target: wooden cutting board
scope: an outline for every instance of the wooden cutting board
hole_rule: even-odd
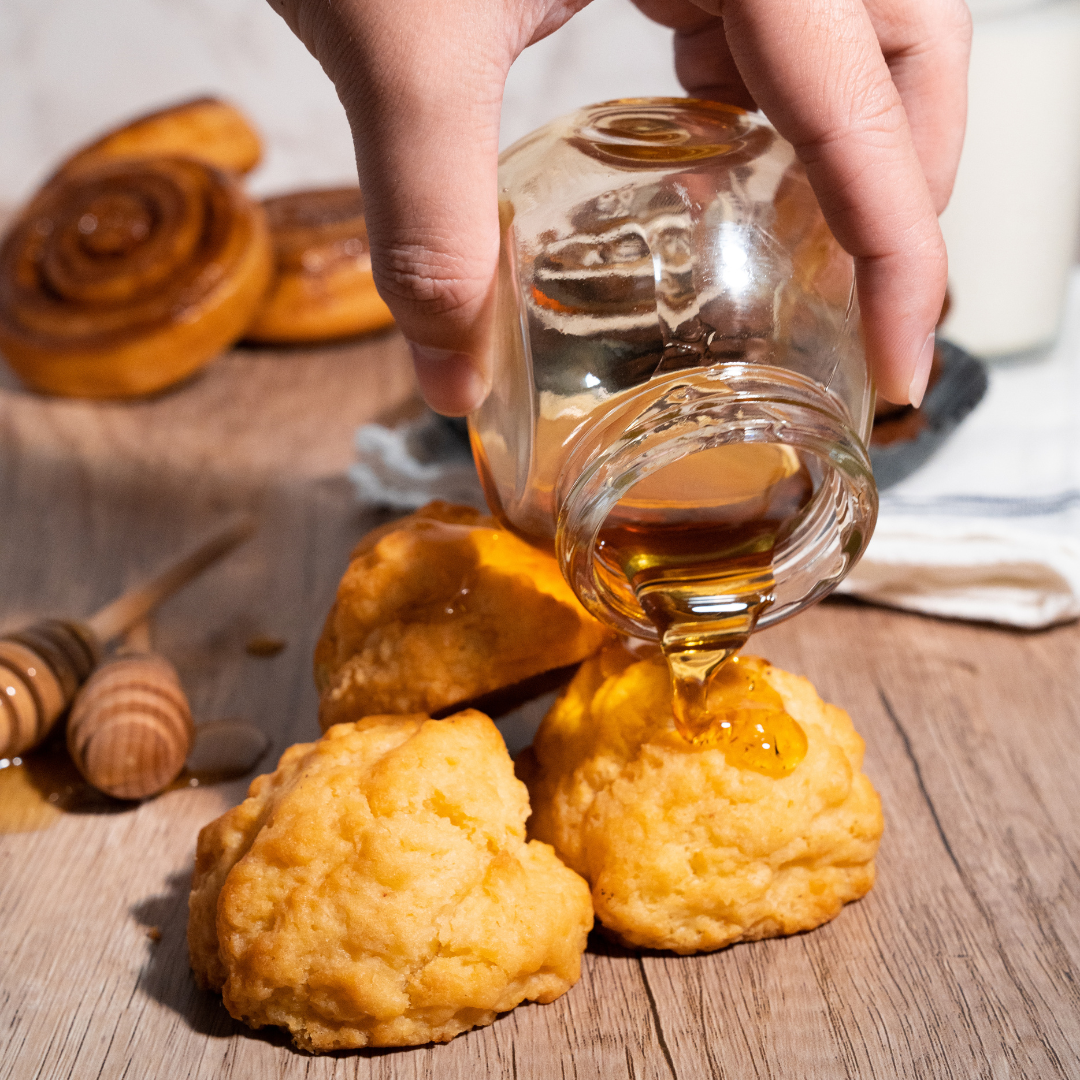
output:
[[[887,824],[874,892],[818,932],[689,958],[623,952],[597,939],[586,956],[580,984],[549,1006],[526,1006],[445,1046],[308,1057],[273,1030],[251,1032],[193,984],[185,954],[186,902],[197,830],[243,796],[247,782],[175,791],[139,806],[97,803],[53,818],[51,828],[0,837],[0,1080],[222,1077],[639,1078],[1043,1078],[1080,1076],[1080,802],[1074,793],[1080,769],[1080,630],[1075,626],[1029,635],[835,603],[758,636],[757,651],[814,681],[824,696],[848,709],[867,742],[867,770],[884,800]],[[198,721],[241,715],[261,725],[273,741],[266,768],[289,743],[317,735],[310,655],[352,543],[386,514],[358,505],[345,473],[357,424],[413,407],[413,387],[402,340],[393,334],[354,344],[307,351],[235,350],[187,385],[155,400],[123,405],[41,399],[0,375],[0,631],[52,612],[83,616],[182,549],[235,507],[253,508],[262,522],[258,536],[164,606],[155,623],[156,645],[177,664]],[[272,659],[249,656],[243,645],[257,633],[281,637],[288,645]]]

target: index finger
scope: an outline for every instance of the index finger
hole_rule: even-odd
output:
[[[947,258],[932,199],[906,114],[862,0],[725,0],[722,10],[728,46],[750,93],[783,136],[792,143],[807,172],[832,231],[842,246],[854,257],[867,358],[882,396],[895,402],[921,401],[933,354],[934,330],[946,288]],[[698,0],[704,9],[716,9],[721,0]]]

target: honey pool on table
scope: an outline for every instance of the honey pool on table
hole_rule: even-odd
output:
[[[32,832],[52,827],[66,814],[89,814],[114,813],[133,808],[138,803],[113,798],[98,791],[82,776],[67,751],[63,733],[55,731],[45,743],[22,755],[0,759],[0,834]],[[203,723],[197,727],[195,746],[184,769],[165,790],[170,791],[227,783],[250,774],[268,749],[269,741],[265,733],[249,721],[238,717]]]

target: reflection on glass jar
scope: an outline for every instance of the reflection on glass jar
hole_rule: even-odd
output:
[[[852,261],[833,240],[793,150],[762,117],[728,106],[680,98],[607,102],[554,122],[504,152],[500,168],[501,257],[494,345],[494,390],[470,421],[473,446],[489,503],[506,525],[532,542],[555,550],[571,586],[592,613],[624,633],[660,641],[677,677],[700,688],[754,628],[786,616],[826,594],[848,571],[868,541],[876,513],[876,495],[864,446],[872,419],[872,394],[861,345]]]

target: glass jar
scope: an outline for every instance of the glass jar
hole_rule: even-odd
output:
[[[493,391],[469,420],[472,445],[488,501],[502,522],[527,540],[555,551],[568,581],[589,611],[622,633],[675,645],[739,637],[799,610],[828,593],[858,559],[872,531],[878,503],[865,445],[872,424],[873,396],[861,342],[852,260],[833,239],[793,148],[760,116],[731,106],[688,99],[629,99],[596,105],[551,123],[505,151],[499,165],[501,251],[495,315]]]

